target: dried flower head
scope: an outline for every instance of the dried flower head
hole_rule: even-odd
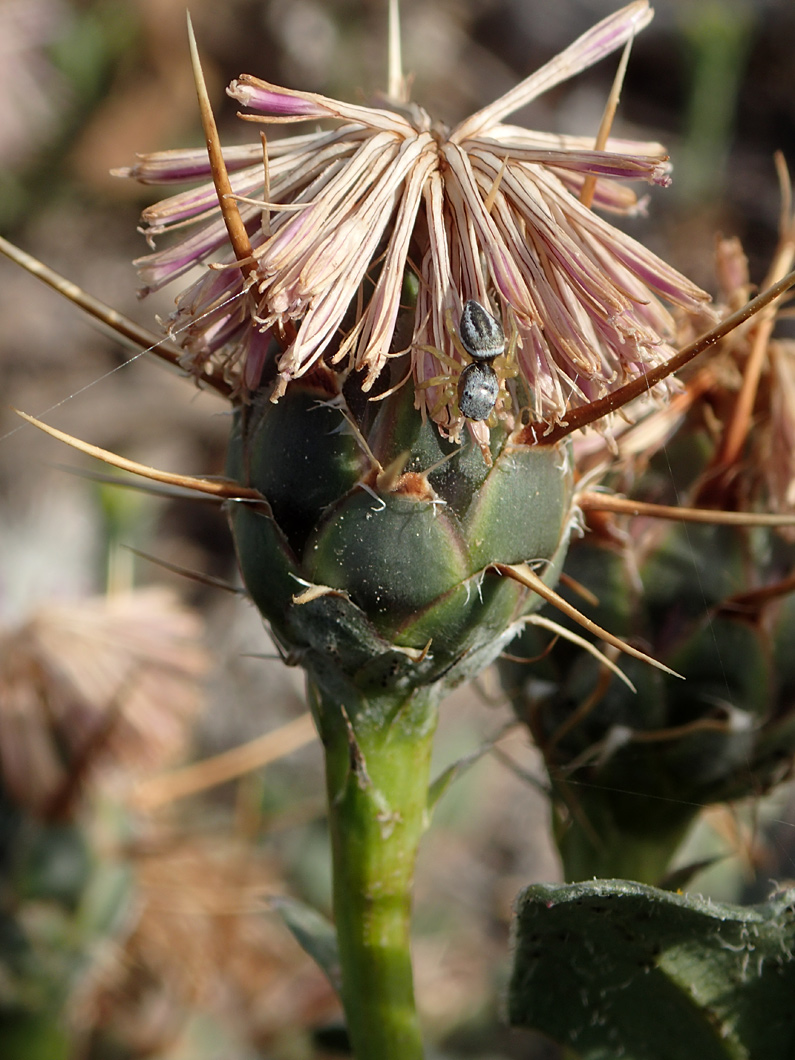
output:
[[[70,1023],[83,1035],[105,1029],[135,1056],[197,1054],[189,1045],[190,1021],[198,1012],[255,1040],[263,1047],[286,1030],[336,1016],[339,1005],[330,985],[317,968],[307,964],[276,918],[267,916],[267,894],[285,889],[276,865],[253,850],[251,844],[218,835],[184,837],[150,821],[147,839],[129,850],[129,863],[136,885],[135,915],[123,919],[118,934],[97,952],[69,1002]]]
[[[0,635],[0,781],[9,795],[32,811],[62,817],[72,809],[75,794],[89,774],[95,778],[99,766],[115,765],[115,775],[160,767],[185,749],[189,725],[202,703],[199,681],[207,666],[197,618],[162,590],[144,590],[66,604],[49,604],[17,630]]]
[[[588,181],[594,206],[620,215],[637,212],[643,203],[619,180],[669,184],[668,158],[659,144],[609,140],[605,150],[594,150],[592,139],[535,132],[504,123],[508,115],[625,44],[652,19],[652,10],[641,0],[607,18],[505,95],[452,129],[435,122],[418,104],[390,102],[390,109],[355,106],[311,93],[284,89],[247,74],[232,82],[227,93],[251,111],[243,118],[267,124],[332,120],[336,128],[229,149],[223,153],[253,254],[245,270],[224,251],[228,240],[212,184],[174,196],[143,212],[148,236],[196,225],[192,235],[137,262],[146,290],[155,290],[215,255],[227,265],[204,276],[179,297],[169,328],[188,353],[186,362],[199,376],[210,363],[223,362],[243,394],[259,385],[273,336],[280,342],[272,400],[319,361],[362,373],[362,389],[371,392],[394,351],[393,337],[409,274],[418,278],[410,351],[417,406],[432,416],[445,434],[456,437],[462,423],[453,387],[442,385],[465,365],[451,334],[466,302],[472,298],[500,316],[514,362],[518,405],[529,407],[535,420],[559,423],[570,406],[590,402],[669,357],[675,327],[661,300],[692,311],[704,306],[708,296],[635,241],[608,224],[578,198]],[[134,167],[117,172],[146,183],[170,183],[208,176],[211,170],[203,150],[143,155]]]
[[[646,399],[626,408],[624,423],[618,425],[617,439],[586,437],[574,442],[580,471],[609,467],[614,480],[620,465],[628,471],[628,481],[618,487],[624,489],[643,475],[654,455],[684,426],[690,434],[702,437],[706,462],[690,484],[691,502],[714,509],[739,512],[771,511],[784,515],[795,512],[795,340],[776,336],[777,323],[791,312],[791,295],[784,291],[757,315],[747,318],[728,331],[715,344],[708,362],[687,368],[682,376],[683,388],[665,408]],[[715,313],[722,322],[747,304],[751,287],[747,257],[738,238],[718,238],[715,253],[715,272],[719,294]],[[788,274],[795,262],[795,214],[792,209],[791,180],[782,155],[775,156],[782,197],[778,244],[760,288],[768,291]],[[700,330],[705,330],[705,322],[694,315],[680,321],[678,345],[685,347]],[[778,532],[791,539],[794,531],[781,523]]]

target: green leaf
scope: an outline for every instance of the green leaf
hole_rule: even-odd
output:
[[[519,900],[516,947],[509,1002],[510,1023],[538,1030],[573,1049],[582,1060],[718,1060],[791,1060],[795,1053],[795,890],[779,893],[764,904],[746,908],[717,904],[696,896],[678,895],[627,881],[596,880],[573,885],[536,885],[525,890]]]
[[[316,910],[302,902],[287,896],[273,896],[269,903],[272,909],[278,913],[302,949],[317,963],[328,979],[336,993],[339,994],[341,975],[336,933],[333,924]]]

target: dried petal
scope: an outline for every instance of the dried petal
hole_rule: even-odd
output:
[[[154,289],[219,253],[228,270],[201,280],[179,298],[169,331],[190,351],[192,367],[200,374],[205,360],[218,358],[242,390],[264,377],[272,380],[272,400],[319,362],[363,371],[365,391],[373,388],[390,359],[403,279],[411,261],[420,278],[410,348],[417,407],[435,420],[444,434],[456,438],[464,422],[456,403],[456,381],[465,364],[450,332],[468,299],[497,309],[508,341],[512,377],[495,415],[509,417],[509,407],[530,406],[536,419],[559,423],[571,406],[596,399],[669,356],[674,324],[661,299],[690,313],[702,311],[709,297],[631,238],[610,226],[577,198],[586,178],[596,178],[592,204],[619,214],[641,211],[645,203],[616,180],[668,185],[670,166],[661,145],[614,140],[601,152],[587,138],[558,136],[500,124],[512,111],[615,50],[648,23],[652,14],[645,0],[640,0],[607,18],[514,89],[449,132],[415,105],[400,106],[400,112],[348,104],[312,93],[288,90],[247,74],[233,82],[228,93],[255,112],[249,120],[276,122],[329,118],[344,123],[338,128],[269,142],[266,180],[260,145],[228,151],[233,191],[244,198],[240,210],[257,266],[245,280],[226,247],[226,231],[212,208],[215,191],[211,186],[175,196],[144,213],[150,236],[196,221],[202,227],[172,247],[137,262],[147,289]],[[208,172],[196,152],[171,152],[146,158],[124,173],[146,182]],[[263,336],[285,334],[285,349],[267,372]]]

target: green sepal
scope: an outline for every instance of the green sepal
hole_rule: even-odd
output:
[[[746,589],[746,552],[741,535],[733,527],[684,525],[673,528],[663,527],[658,547],[649,556],[641,571],[644,588],[644,598],[652,629],[674,626],[673,617],[678,614],[683,621],[704,615],[705,610]]]
[[[718,709],[729,711],[725,730],[693,733],[667,748],[668,765],[683,778],[696,778],[703,794],[714,801],[745,796],[754,787],[750,772],[759,723],[764,719],[770,703],[769,659],[759,630],[741,620],[718,615],[709,617],[680,650],[671,656],[671,665],[685,675],[686,681],[674,692],[668,678],[669,726],[685,723]]]
[[[258,489],[268,501],[275,520],[296,553],[300,553],[306,540],[325,508],[353,487],[370,466],[369,459],[346,423],[339,406],[329,403],[328,393],[305,383],[291,387],[276,405],[262,399],[238,412],[230,439],[227,473],[235,480]]]
[[[479,446],[468,441],[463,445],[442,438],[435,424],[429,419],[422,420],[415,409],[413,395],[409,386],[383,404],[367,437],[372,449],[384,467],[389,464],[401,453],[409,455],[404,471],[426,473],[433,489],[459,518],[463,518],[470,506],[473,498],[491,470]],[[491,459],[496,461],[508,437],[503,427],[491,430],[490,447]]]
[[[403,470],[421,472],[433,465],[455,450],[455,446],[441,438],[434,424],[428,418],[424,421],[414,408],[414,396],[412,387],[404,386],[387,401],[378,402],[376,414],[367,432],[368,443],[372,451],[383,466],[388,466],[402,453],[410,454],[410,461]]]
[[[440,680],[447,688],[472,677],[498,655],[523,615],[539,606],[540,599],[524,587],[487,569],[492,562],[545,561],[540,574],[553,585],[568,543],[572,482],[564,466],[567,449],[510,448],[503,427],[491,431],[491,464],[477,445],[453,446],[413,409],[408,387],[382,404],[366,403],[358,418],[368,422],[366,445],[344,421],[342,396],[325,393],[322,372],[318,379],[292,387],[276,405],[260,401],[238,412],[230,445],[228,474],[264,495],[259,505],[231,505],[231,521],[244,581],[253,600],[292,659],[304,666],[326,693],[345,701],[365,693],[379,697],[388,689],[405,693]],[[401,457],[396,470],[428,475],[426,479],[395,479],[392,491],[375,491],[374,457],[382,467]]]
[[[471,507],[473,500],[493,469],[495,462],[499,461],[507,439],[505,432],[501,427],[491,430],[490,445],[492,464],[488,466],[479,447],[473,444],[469,444],[456,448],[447,443],[445,451],[448,457],[443,463],[439,463],[428,475],[431,485],[461,519],[465,518]]]
[[[297,658],[327,695],[349,704],[349,712],[362,694],[376,698],[388,689],[403,689],[408,691],[429,680],[430,660],[419,666],[413,655],[395,647],[391,641],[381,636],[364,613],[341,591],[328,591],[305,602],[292,602],[284,620],[288,641],[296,653]]]
[[[411,643],[419,648],[430,642],[430,650],[438,657],[444,656],[448,665],[476,645],[500,635],[523,613],[520,603],[528,594],[518,583],[490,574],[479,573],[454,587],[453,591],[436,598],[429,607],[412,616],[411,620],[397,629],[397,635],[401,643]]]
[[[229,519],[239,563],[244,583],[253,602],[260,612],[279,632],[284,630],[285,613],[291,605],[293,596],[300,592],[304,583],[298,566],[285,536],[275,522],[268,505],[263,501],[255,505],[235,501],[229,508]]]

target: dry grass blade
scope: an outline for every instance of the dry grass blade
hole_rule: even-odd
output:
[[[237,778],[275,761],[310,743],[317,736],[311,714],[308,712],[280,728],[221,754],[170,773],[141,782],[133,792],[131,802],[137,809],[149,811],[180,798],[192,795]]]

